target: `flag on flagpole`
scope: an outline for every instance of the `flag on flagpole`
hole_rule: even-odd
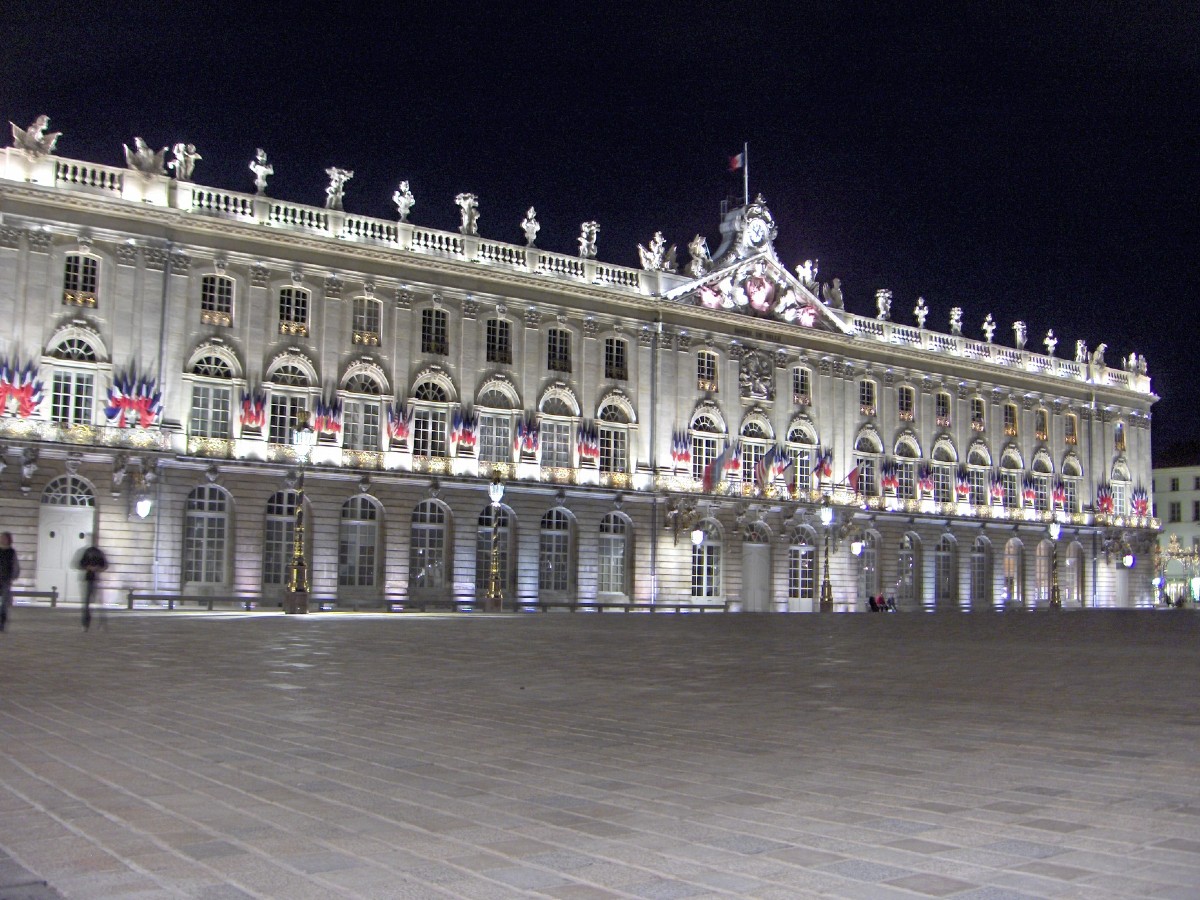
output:
[[[745,160],[745,153],[743,152],[729,157],[729,167],[728,171],[732,173],[740,170],[744,166]]]
[[[856,493],[858,492],[859,471],[859,467],[855,466],[849,473],[847,477],[847,481],[852,491]]]

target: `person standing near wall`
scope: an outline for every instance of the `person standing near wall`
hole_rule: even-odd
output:
[[[1,532],[0,537],[0,631],[5,631],[9,610],[12,603],[12,587],[20,572],[18,555],[12,545],[12,536],[10,532]]]
[[[83,601],[82,622],[84,630],[89,630],[91,619],[91,603],[94,598],[98,575],[107,569],[107,561],[104,553],[97,546],[92,545],[85,550],[80,558],[79,567],[85,571],[86,588]]]

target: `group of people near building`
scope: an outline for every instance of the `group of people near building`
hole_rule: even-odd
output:
[[[12,604],[13,585],[20,574],[20,566],[19,557],[13,545],[11,532],[1,532],[0,537],[0,631],[4,631],[7,625],[9,610]],[[98,575],[108,568],[106,556],[101,549],[93,544],[82,552],[77,562],[77,567],[83,572],[86,586],[82,604],[82,625],[85,631],[91,627],[91,604],[94,597]]]
[[[894,596],[885,599],[882,593],[875,596],[868,596],[867,600],[867,604],[870,611],[879,612],[896,612],[897,608]]]

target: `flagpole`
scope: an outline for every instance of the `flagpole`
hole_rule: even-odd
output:
[[[748,193],[748,142],[744,142],[743,159],[744,187],[744,206],[749,206]]]

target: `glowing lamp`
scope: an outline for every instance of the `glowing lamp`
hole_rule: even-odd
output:
[[[697,528],[692,530],[690,535],[692,544],[695,546],[700,546],[703,542],[705,535],[704,529]]]
[[[1051,539],[1056,541],[1059,539],[1061,532],[1061,525],[1057,522],[1053,522],[1049,525],[1048,529]]]
[[[1122,558],[1122,563],[1125,567],[1130,569],[1133,568],[1136,563],[1136,556],[1131,552],[1126,552]]]
[[[853,540],[850,544],[851,553],[856,557],[860,557],[863,551],[864,545],[862,540]]]
[[[831,507],[827,506],[822,506],[820,512],[820,519],[823,525],[828,526],[832,523],[833,517],[833,511]]]

